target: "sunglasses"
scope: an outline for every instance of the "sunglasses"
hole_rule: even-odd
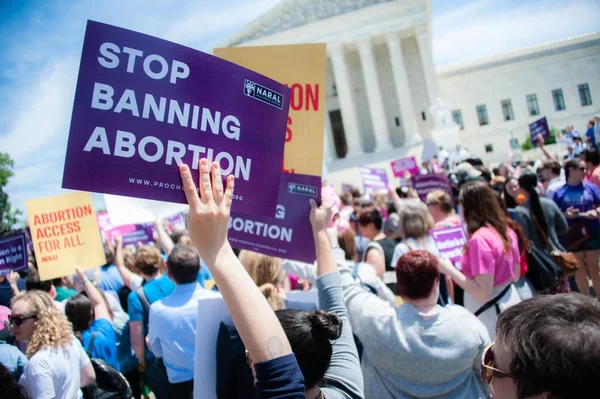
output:
[[[492,350],[494,343],[487,346],[482,355],[481,368],[481,376],[485,384],[489,385],[494,377],[497,378],[502,378],[511,377],[510,374],[495,368],[495,356]]]
[[[17,326],[21,326],[26,320],[31,319],[37,319],[37,315],[23,316],[17,316],[9,315],[8,318],[10,323],[15,325]]]

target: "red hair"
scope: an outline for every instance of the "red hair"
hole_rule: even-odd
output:
[[[433,255],[427,251],[421,250],[412,251],[402,256],[399,260],[395,268],[397,279],[397,289],[398,295],[406,297],[413,300],[422,299],[429,297],[440,276],[438,259]]]

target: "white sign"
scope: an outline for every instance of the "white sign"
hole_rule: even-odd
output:
[[[115,225],[141,224],[142,223],[153,222],[157,220],[166,218],[180,212],[188,211],[188,205],[149,200],[105,194],[104,198],[107,210],[109,214],[111,223]]]

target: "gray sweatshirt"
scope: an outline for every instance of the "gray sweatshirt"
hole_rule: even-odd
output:
[[[344,296],[354,334],[358,337],[364,347],[362,363],[366,398],[443,398],[447,399],[488,398],[490,393],[479,377],[481,353],[490,340],[486,327],[472,314],[460,306],[437,307],[437,314],[423,315],[412,305],[404,304],[396,308],[380,298],[361,289],[354,280],[349,270],[343,269],[341,273]]]
[[[340,274],[336,272],[323,275],[317,279],[317,286],[319,298],[319,308],[328,311],[336,313],[342,322],[342,335],[333,343],[331,360],[325,376],[326,385],[321,387],[326,399],[361,399],[365,397],[363,393],[363,381],[357,349],[354,340],[351,326],[348,319],[348,313],[344,304],[340,279]]]

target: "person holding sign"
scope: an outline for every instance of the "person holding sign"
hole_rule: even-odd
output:
[[[306,397],[303,376],[284,331],[264,296],[246,272],[227,241],[228,226],[234,189],[234,177],[230,175],[226,178],[227,186],[223,187],[219,165],[216,161],[212,165],[204,158],[199,161],[200,176],[197,189],[188,166],[184,164],[179,168],[186,199],[190,206],[189,219],[189,234],[202,259],[204,259],[222,295],[237,329],[248,352],[248,359],[253,365],[256,380],[257,396],[264,398],[274,398],[298,399]]]
[[[465,291],[464,298],[465,308],[475,314],[487,327],[490,337],[494,338],[497,316],[501,311],[521,301],[513,283],[520,279],[520,255],[517,234],[507,225],[507,217],[501,209],[493,191],[486,182],[472,181],[463,185],[459,194],[460,207],[466,223],[469,236],[465,252],[461,260],[462,272],[455,268],[450,261],[444,260],[440,261],[440,271],[451,277],[453,281]]]

